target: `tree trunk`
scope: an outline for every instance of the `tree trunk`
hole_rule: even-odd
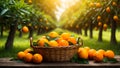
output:
[[[28,26],[29,30],[29,34],[28,38],[33,37],[33,27],[32,26]]]
[[[93,26],[91,21],[90,24],[90,28],[89,26],[90,32],[90,37],[92,40],[93,36]]]
[[[39,26],[37,34],[38,35],[42,34],[41,33],[41,28]]]
[[[80,27],[79,30],[78,30],[80,35],[82,35],[82,29]]]
[[[103,41],[102,38],[103,27],[103,23],[102,26],[100,26],[98,38],[98,41],[101,42]]]
[[[13,44],[14,40],[17,27],[17,24],[13,25],[10,26],[10,31],[8,36],[7,39],[5,46],[5,49],[8,50],[13,48]]]
[[[88,28],[86,27],[85,26],[84,32],[84,36],[88,36],[87,32]]]
[[[3,37],[3,26],[1,26],[0,32],[0,36]]]
[[[116,29],[117,25],[115,20],[114,22],[113,18],[111,22],[112,23],[111,30],[111,39],[110,43],[113,44],[117,44],[116,35]]]

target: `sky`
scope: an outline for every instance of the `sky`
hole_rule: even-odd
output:
[[[55,11],[56,17],[59,22],[60,17],[65,10],[76,3],[78,0],[60,0],[61,4],[60,2],[61,6],[59,7],[60,6],[55,7],[57,8],[57,11]]]

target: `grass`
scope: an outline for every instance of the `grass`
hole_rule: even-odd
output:
[[[58,28],[59,29],[55,29],[54,31],[59,32],[69,32],[74,35],[77,36],[81,36],[82,40],[83,38],[84,43],[83,47],[88,46],[88,47],[96,49],[96,50],[101,49],[107,50],[110,49],[114,51],[115,53],[115,54],[119,55],[120,53],[120,34],[119,36],[120,31],[117,30],[116,35],[118,43],[119,44],[115,45],[110,44],[109,40],[110,42],[110,30],[104,31],[103,34],[103,42],[99,42],[97,41],[98,35],[98,31],[94,31],[93,34],[93,39],[91,39],[90,40],[89,35],[88,33],[88,37],[83,36],[85,35],[80,35],[73,32],[71,32],[67,30],[63,30]],[[17,52],[24,50],[27,48],[30,48],[30,42],[29,44],[28,34],[23,34],[23,37],[22,38],[18,37],[18,33],[17,31],[16,36],[14,41],[14,45],[13,49],[9,50],[4,50],[4,46],[8,35],[8,31],[6,31],[5,30],[4,35],[3,37],[0,37],[0,57],[16,57]],[[37,36],[35,32],[33,37],[34,41],[35,41],[43,35],[45,35],[43,34],[38,36],[38,34]],[[46,34],[48,33],[44,33]]]

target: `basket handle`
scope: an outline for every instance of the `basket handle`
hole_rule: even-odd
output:
[[[32,44],[33,40],[31,36],[30,39],[30,46],[33,47],[33,42]]]
[[[77,41],[80,46],[83,46],[83,41],[80,36],[79,38],[78,36],[78,41]]]

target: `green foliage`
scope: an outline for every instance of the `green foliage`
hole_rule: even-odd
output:
[[[89,64],[89,60],[87,59],[83,59],[78,57],[78,54],[75,54],[71,60],[71,62],[82,64]]]

